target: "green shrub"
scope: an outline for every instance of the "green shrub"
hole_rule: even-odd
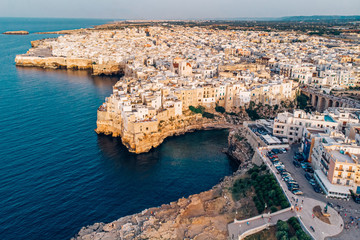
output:
[[[297,230],[296,233],[297,238],[300,240],[311,240],[312,238],[306,234],[303,230]]]
[[[289,228],[288,223],[281,220],[280,219],[277,223],[277,231],[283,231],[288,232],[289,230]]]
[[[210,118],[214,118],[214,114],[207,112],[203,112],[202,115],[203,117]]]
[[[279,240],[287,239],[288,237],[288,233],[285,231],[277,231],[276,234],[276,238]]]
[[[258,174],[257,172],[253,172],[251,175],[251,179],[254,180],[257,178]]]
[[[274,206],[271,206],[270,210],[272,214],[273,213],[277,211],[279,210]]]
[[[216,106],[215,109],[216,111],[221,113],[225,113],[225,108],[221,106]]]
[[[282,209],[284,209],[290,206],[291,205],[287,202],[289,201],[281,201],[281,203],[280,204]]]

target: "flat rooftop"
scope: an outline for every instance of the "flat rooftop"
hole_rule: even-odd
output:
[[[330,153],[333,157],[335,159],[339,162],[350,163],[356,163],[348,154],[342,153],[338,150],[332,150]]]

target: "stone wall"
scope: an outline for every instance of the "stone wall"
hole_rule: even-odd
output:
[[[124,129],[121,117],[115,114],[98,111],[97,129],[95,131],[99,134],[101,133],[115,137],[121,137],[123,144],[127,147],[130,152],[137,153],[147,152],[161,144],[167,137],[185,134],[185,133],[197,130],[201,130],[219,128],[229,128],[229,125],[221,118],[212,119],[204,118],[199,114],[192,114],[179,116],[166,120],[151,122],[134,122],[136,123],[129,122],[126,129]]]
[[[58,69],[63,68],[72,69],[91,70],[93,75],[117,75],[122,74],[125,66],[124,64],[114,62],[110,62],[105,64],[97,64],[93,63],[91,59],[77,58],[52,57],[41,57],[21,55],[17,55],[15,59],[16,66],[33,67],[37,67],[54,69]],[[40,44],[37,42],[31,43],[35,45]]]

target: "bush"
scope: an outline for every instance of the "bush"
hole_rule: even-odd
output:
[[[306,234],[303,230],[297,230],[296,233],[297,238],[300,240],[311,240],[312,238]]]
[[[276,234],[276,238],[279,240],[287,239],[288,237],[288,233],[285,231],[277,231]]]
[[[210,118],[214,118],[214,114],[207,112],[203,112],[202,115],[203,117]]]
[[[258,173],[257,172],[253,172],[251,175],[251,179],[254,180],[258,177]]]
[[[251,119],[251,120],[256,121],[254,120],[260,119],[260,117],[256,110],[248,109],[246,109],[246,111],[248,115]]]
[[[281,203],[280,204],[282,209],[284,209],[290,206],[290,204],[286,201],[281,201]]]
[[[189,108],[192,112],[196,113],[200,113],[203,114],[205,109],[203,106],[199,106],[196,108],[193,106],[189,106]]]
[[[216,106],[215,109],[216,111],[221,113],[225,113],[225,108],[221,106]]]
[[[288,240],[297,240],[299,239],[295,236],[293,236]]]
[[[288,223],[280,220],[277,222],[277,230],[279,231],[283,231],[288,232],[289,230],[289,228]]]
[[[272,214],[273,213],[277,211],[279,210],[274,206],[271,206],[270,210]]]
[[[302,94],[298,96],[297,97],[297,104],[300,109],[305,109],[306,106],[309,99],[309,97],[305,96],[307,95]]]

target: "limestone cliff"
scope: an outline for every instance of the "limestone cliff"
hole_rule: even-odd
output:
[[[80,58],[76,58],[54,57],[50,56],[44,57],[40,56],[17,55],[15,59],[16,66],[33,67],[37,67],[55,69],[62,69],[60,68],[68,69],[91,70],[93,75],[118,75],[122,73],[124,68],[122,64],[112,62],[104,64],[93,64],[91,59]],[[32,45],[36,46],[41,43],[34,41]]]
[[[253,157],[254,152],[250,144],[247,142],[246,137],[246,130],[242,127],[238,127],[240,128],[232,129],[230,132],[228,138],[228,148],[226,152],[230,157],[242,163],[247,161]]]
[[[8,32],[4,32],[3,34],[8,35],[27,35],[30,33],[27,31],[6,31]]]
[[[96,132],[101,133],[115,137],[121,137],[123,144],[127,147],[130,152],[139,153],[147,152],[158,146],[168,137],[176,135],[180,135],[190,131],[199,130],[219,128],[228,128],[233,126],[226,123],[223,118],[217,117],[214,119],[210,119],[202,117],[201,114],[192,114],[188,112],[182,116],[164,121],[157,121],[155,124],[157,130],[150,133],[146,133],[142,132],[132,133],[124,129],[122,119],[118,115],[107,112],[98,111],[97,126]]]
[[[97,223],[91,226],[83,227],[73,239],[74,240],[124,239],[128,240],[133,239],[137,240],[144,239],[207,239],[228,239],[227,224],[233,221],[235,217],[238,219],[243,219],[257,214],[251,198],[246,197],[236,202],[232,198],[230,190],[233,182],[244,174],[248,169],[244,167],[236,172],[231,176],[227,177],[220,183],[215,186],[210,190],[198,194],[192,195],[187,198],[182,198],[177,201],[159,207],[147,209],[140,213],[124,217],[107,224],[103,223]]]

